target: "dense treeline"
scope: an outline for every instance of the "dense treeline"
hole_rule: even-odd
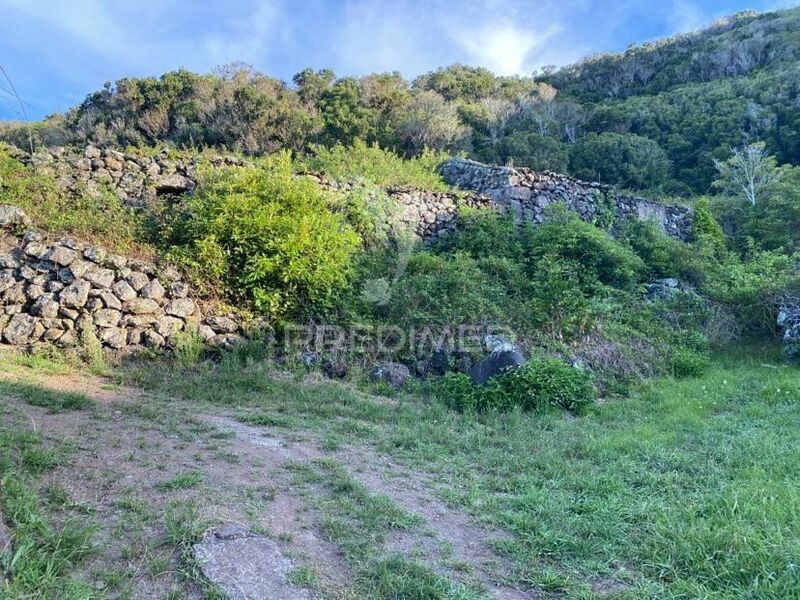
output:
[[[92,142],[103,145],[144,146],[166,143],[179,147],[220,147],[255,155],[287,149],[302,153],[316,146],[352,145],[357,139],[410,157],[428,149],[467,153],[480,160],[565,172],[626,187],[675,195],[705,194],[716,176],[714,161],[724,159],[732,148],[761,140],[780,163],[800,164],[800,36],[800,8],[761,15],[744,13],[719,21],[706,30],[632,48],[623,54],[594,57],[559,71],[548,69],[537,77],[497,77],[485,69],[453,64],[407,82],[398,72],[339,78],[330,70],[303,70],[289,84],[262,74],[245,65],[228,65],[207,76],[180,70],[156,78],[122,79],[91,95],[76,108],[35,125],[34,143],[49,145]],[[25,148],[30,142],[25,127],[0,124],[0,137]]]

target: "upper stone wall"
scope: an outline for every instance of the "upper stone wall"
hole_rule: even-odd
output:
[[[692,211],[686,207],[662,204],[648,199],[621,194],[611,186],[593,182],[586,182],[561,174],[549,172],[536,172],[529,169],[488,165],[465,159],[456,158],[448,161],[441,168],[442,175],[447,183],[456,187],[485,194],[499,204],[510,208],[520,219],[537,223],[544,221],[546,206],[560,201],[586,221],[611,225],[618,225],[632,219],[645,220],[654,220],[666,234],[684,240],[688,238],[691,229]]]
[[[666,234],[684,240],[689,237],[693,213],[689,208],[663,204],[639,197],[625,195],[604,184],[580,181],[565,175],[549,172],[535,172],[528,169],[488,165],[465,159],[451,159],[442,166],[441,173],[447,183],[466,191],[462,193],[434,192],[412,188],[389,188],[386,193],[402,206],[400,221],[422,239],[435,239],[452,231],[455,226],[458,206],[491,207],[512,211],[519,219],[536,223],[543,222],[547,205],[562,202],[586,221],[605,226],[618,226],[631,219],[653,219]],[[166,153],[143,156],[90,146],[81,151],[65,148],[54,148],[33,155],[31,160],[37,167],[50,173],[65,190],[76,193],[81,189],[106,188],[112,190],[125,205],[144,206],[158,195],[191,192],[197,185],[195,173],[197,162],[196,158],[174,158]],[[336,182],[317,174],[302,174],[330,190],[347,191],[349,184]],[[244,161],[236,157],[220,155],[210,158],[213,165],[242,165]]]

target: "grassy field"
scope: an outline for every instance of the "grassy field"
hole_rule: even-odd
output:
[[[770,350],[750,349],[745,352],[718,357],[710,374],[697,380],[658,380],[642,386],[630,399],[608,400],[584,416],[507,414],[465,415],[447,410],[437,398],[419,395],[386,399],[328,382],[310,384],[277,376],[260,363],[246,365],[232,356],[220,364],[205,363],[181,373],[148,367],[127,373],[131,381],[163,393],[235,407],[246,423],[290,431],[315,430],[321,433],[324,447],[372,446],[381,453],[434,476],[439,494],[454,506],[514,534],[497,549],[514,559],[516,581],[557,595],[633,597],[716,598],[729,597],[787,598],[800,596],[800,410],[800,383],[796,370],[781,366]],[[354,544],[351,530],[343,541]]]
[[[231,410],[241,422],[286,439],[316,439],[322,458],[286,464],[286,484],[314,509],[321,534],[336,545],[353,580],[350,598],[483,598],[487,591],[469,576],[470,565],[452,565],[467,575],[453,579],[427,564],[425,557],[388,551],[385,542],[399,534],[424,536],[425,525],[411,509],[360,483],[345,456],[382,457],[416,475],[454,510],[466,512],[491,529],[512,534],[493,543],[497,554],[513,566],[505,583],[548,596],[574,598],[800,598],[800,410],[800,382],[796,368],[782,367],[771,350],[752,349],[716,357],[712,370],[702,378],[679,381],[668,379],[646,383],[626,399],[608,399],[579,418],[564,413],[471,415],[452,412],[423,386],[407,394],[395,395],[299,374],[279,373],[262,361],[248,361],[234,355],[189,367],[151,363],[116,371],[120,379],[151,391],[152,396],[128,407],[125,414],[157,424],[182,416],[191,432],[198,415]],[[14,534],[15,554],[3,556],[3,567],[16,573],[11,586],[0,592],[2,598],[107,596],[70,573],[94,552],[91,522],[58,518],[45,475],[78,455],[67,439],[58,443],[29,428],[24,419],[2,410],[0,432],[0,507]],[[146,484],[172,507],[153,519],[164,524],[160,542],[184,557],[208,523],[194,516],[181,516],[216,489],[207,479],[209,462],[198,459],[196,469],[175,471]],[[4,361],[5,370],[18,370],[22,379],[0,382],[0,396],[16,398],[45,411],[95,411],[92,400],[78,393],[55,392],[24,378],[38,373],[48,377],[74,367],[34,359]],[[292,574],[293,582],[327,593],[314,568],[302,563]],[[228,441],[209,430],[207,444]]]

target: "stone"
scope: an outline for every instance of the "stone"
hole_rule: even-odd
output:
[[[97,297],[90,297],[85,306],[85,309],[90,312],[93,312],[103,308],[103,304],[102,300]]]
[[[60,306],[59,312],[59,316],[73,321],[77,319],[79,315],[78,311],[64,306]]]
[[[142,297],[148,299],[159,300],[163,298],[165,294],[165,290],[157,278],[154,278],[145,285],[139,292]]]
[[[143,335],[143,342],[146,347],[156,349],[162,347],[165,343],[165,339],[160,335],[156,332],[152,330],[146,330]]]
[[[14,271],[11,269],[5,269],[0,272],[0,292],[4,292],[16,283],[16,279],[14,275]]]
[[[45,259],[50,261],[60,266],[68,266],[76,260],[78,256],[75,251],[61,245],[56,245],[45,255]]]
[[[105,258],[104,264],[108,267],[118,270],[125,268],[127,266],[128,260],[126,257],[119,255],[114,254],[110,254]]]
[[[102,343],[114,349],[119,349],[123,347],[127,344],[127,331],[123,328],[112,327],[112,328],[100,330],[99,338]]]
[[[54,318],[58,316],[60,306],[51,293],[41,295],[31,307],[30,312],[33,315],[46,318]]]
[[[25,282],[15,282],[2,293],[3,302],[7,305],[14,304],[25,303],[27,299],[25,291]]]
[[[184,299],[188,297],[189,293],[189,285],[186,283],[177,281],[170,284],[169,293],[170,297],[174,299]]]
[[[136,315],[149,314],[154,314],[160,312],[160,308],[158,304],[155,300],[142,298],[136,298],[124,304],[124,311],[128,313]]]
[[[232,333],[228,333],[226,334],[217,334],[208,340],[208,344],[214,347],[227,350],[232,349],[241,344],[245,341],[243,337]]]
[[[0,228],[6,228],[23,227],[29,225],[29,220],[25,212],[19,207],[11,205],[0,205]]]
[[[70,330],[65,332],[60,336],[56,342],[56,346],[63,348],[71,347],[76,345],[78,339],[74,331]]]
[[[38,321],[36,318],[24,313],[20,313],[12,316],[2,333],[2,338],[8,343],[12,345],[18,345],[26,343],[34,332],[35,326]]]
[[[198,333],[205,343],[213,338],[216,334],[212,328],[207,325],[202,324],[198,328]]]
[[[100,247],[93,246],[88,248],[84,251],[83,256],[90,261],[99,264],[103,263],[107,255],[106,251]]]
[[[83,276],[84,279],[99,288],[109,288],[114,283],[115,275],[113,270],[96,266],[89,269]]]
[[[143,272],[137,271],[134,270],[126,279],[127,283],[137,292],[138,292],[147,285],[150,281],[148,275]]]
[[[158,315],[154,314],[140,314],[136,315],[128,314],[122,317],[121,326],[145,327],[154,324],[158,319]]]
[[[65,330],[52,328],[46,330],[42,338],[45,342],[52,343],[57,341],[66,333]]]
[[[49,251],[49,248],[43,243],[36,241],[31,241],[24,246],[24,250],[25,254],[31,257],[38,259],[43,259]]]
[[[99,327],[104,328],[116,327],[119,323],[122,317],[122,313],[118,310],[107,308],[98,309],[94,314],[94,324]]]
[[[231,600],[271,599],[292,600],[312,600],[311,592],[293,584],[289,581],[290,574],[294,568],[292,561],[284,555],[276,541],[268,537],[257,535],[238,526],[232,527],[223,526],[219,531],[207,533],[193,548],[194,559],[205,577]]]
[[[235,321],[227,317],[219,316],[210,316],[206,318],[206,324],[218,333],[233,333],[239,329]]]
[[[36,300],[45,293],[44,286],[32,283],[26,287],[25,292],[26,297],[30,300]]]
[[[165,316],[158,319],[155,324],[155,329],[157,333],[165,338],[171,337],[176,333],[183,329],[184,323],[181,319],[175,317]]]
[[[71,275],[73,279],[80,279],[93,267],[92,263],[84,260],[75,260],[69,267],[68,271]]]
[[[119,298],[110,291],[105,290],[100,292],[98,296],[104,303],[105,307],[116,310],[122,310],[123,305]]]
[[[68,286],[60,292],[59,297],[61,304],[67,308],[82,308],[87,302],[89,293],[91,286],[88,281],[78,280]]]
[[[503,345],[493,351],[487,356],[472,367],[469,371],[470,379],[477,385],[481,385],[510,368],[521,366],[525,361],[524,357],[519,349],[512,345]]]
[[[123,302],[127,302],[133,299],[138,295],[136,291],[127,281],[121,280],[112,285],[111,290],[118,299]]]
[[[396,389],[401,389],[410,376],[410,370],[404,364],[393,362],[386,362],[375,366],[372,370],[370,374],[373,381],[378,381],[386,383]]]
[[[185,298],[179,298],[170,301],[166,306],[165,309],[166,314],[182,318],[186,318],[194,314],[196,309],[195,303],[191,299]],[[229,333],[237,330],[234,326],[233,330],[219,331]]]
[[[182,194],[193,190],[195,186],[194,182],[186,176],[176,173],[159,177],[155,180],[155,189],[157,194]]]
[[[450,367],[450,359],[447,347],[443,346],[439,346],[433,350],[429,363],[429,367],[431,372],[437,375],[443,375],[449,371]]]

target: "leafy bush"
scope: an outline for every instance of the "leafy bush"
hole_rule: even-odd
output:
[[[710,367],[710,359],[707,354],[687,348],[676,348],[673,352],[670,364],[670,370],[672,375],[678,378],[698,377],[704,374]]]
[[[560,408],[580,413],[593,403],[596,397],[589,373],[571,366],[560,359],[549,357],[535,357],[520,367],[512,368],[493,378],[485,386],[474,386],[465,374],[449,374],[443,378],[438,391],[441,398],[452,408],[465,412],[490,410],[507,411],[517,408],[527,411],[543,411],[552,408]]]
[[[306,158],[300,166],[310,171],[324,173],[336,180],[347,180],[355,178],[362,178],[380,186],[391,187],[409,186],[429,190],[445,190],[449,189],[438,173],[438,167],[448,158],[447,154],[427,150],[417,157],[405,159],[390,151],[381,149],[377,144],[369,145],[357,139],[350,147],[338,144],[331,147],[315,146],[312,155]]]
[[[503,215],[492,209],[479,209],[468,207],[460,207],[457,220],[455,233],[446,237],[438,243],[436,250],[441,253],[464,252],[477,259],[488,257],[501,257],[518,261],[522,261],[524,257],[524,249],[520,235],[520,230],[511,215]]]
[[[682,242],[663,233],[653,221],[640,221],[636,220],[627,222],[623,232],[623,237],[628,244],[643,261],[645,266],[645,273],[648,279],[672,277],[695,279],[694,266],[691,259],[692,249]]]
[[[347,285],[352,271],[352,259],[359,245],[358,235],[346,224],[343,216],[332,211],[327,197],[313,181],[294,178],[289,153],[280,153],[247,167],[203,170],[197,193],[185,201],[182,218],[169,231],[173,256],[194,272],[196,281],[201,284],[220,281],[231,299],[250,302],[260,313],[273,317],[285,316],[299,309],[320,309],[330,304],[335,294]]]
[[[590,224],[584,222],[576,215],[560,205],[554,205],[548,212],[548,219],[541,225],[527,230],[527,244],[532,261],[531,269],[535,273],[537,261],[545,257],[549,257],[572,267],[582,289],[588,292],[596,290],[598,284],[608,285],[620,288],[629,287],[638,280],[644,266],[642,260],[629,248],[614,239],[607,233]]]

